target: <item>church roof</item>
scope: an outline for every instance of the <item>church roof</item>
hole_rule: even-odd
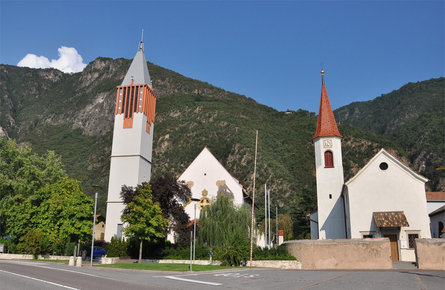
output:
[[[324,72],[322,69],[322,87],[320,103],[316,132],[312,139],[315,139],[319,137],[331,137],[336,136],[342,138],[343,136],[339,133],[335,119],[328,96],[326,88],[324,81]]]
[[[151,81],[144,52],[142,42],[139,49],[134,58],[121,85],[122,86],[128,86],[133,84],[136,85],[141,85],[145,84],[150,85]]]

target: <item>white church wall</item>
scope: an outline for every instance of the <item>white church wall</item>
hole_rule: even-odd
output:
[[[406,231],[418,231],[420,238],[430,238],[429,226],[424,185],[425,179],[412,172],[409,168],[405,168],[401,163],[391,156],[385,151],[381,151],[352,179],[346,183],[348,190],[351,233],[351,238],[361,238],[364,231],[369,231],[375,233],[375,236],[381,236],[380,231],[377,227],[373,219],[373,212],[392,211],[403,211],[409,224],[409,227],[402,227],[399,234],[400,246],[402,250],[407,248],[408,235]],[[380,169],[380,164],[384,162],[388,164],[388,168],[385,170]],[[411,255],[408,251],[404,251],[406,255]]]
[[[342,156],[341,147],[341,138],[337,137],[321,137],[314,140],[315,152],[317,191],[318,221],[319,239],[333,239],[346,237],[345,229],[344,210],[343,202],[341,198],[341,194],[344,181],[343,176]],[[325,168],[324,152],[330,150],[333,154],[333,161],[334,167],[330,168]]]
[[[233,194],[234,202],[235,205],[240,206],[244,203],[242,188],[238,181],[231,176],[227,171],[211,153],[206,147],[178,179],[184,181],[189,184],[193,198],[199,198],[199,199],[207,197],[211,202],[216,199],[219,186],[224,182]],[[194,218],[194,202],[191,202],[185,207],[185,211],[189,216],[192,221]],[[196,218],[199,219],[200,212],[199,207],[197,207],[196,214]],[[207,196],[203,195],[203,190],[207,190]]]

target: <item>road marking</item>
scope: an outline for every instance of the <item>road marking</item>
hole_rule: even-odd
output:
[[[259,274],[247,274],[235,273],[231,272],[233,273],[222,273],[214,274],[214,276],[222,276],[226,277],[241,278],[256,278],[260,276]]]
[[[1,272],[14,275],[25,278],[41,282],[57,286],[68,289],[76,290],[80,290],[81,289],[71,287],[56,283],[40,279],[32,277],[19,274],[2,270],[0,270],[0,272]]]
[[[205,281],[195,280],[183,278],[172,276],[163,276],[166,278],[176,280],[187,282],[203,284],[208,285],[217,286],[222,285],[221,283],[207,282]]]
[[[89,276],[100,278],[104,278],[103,277],[91,274],[78,271],[63,269],[54,267],[50,267],[42,265],[41,263],[25,262],[17,262],[13,264],[23,264],[35,267],[37,267],[54,270],[69,272],[76,273]]]

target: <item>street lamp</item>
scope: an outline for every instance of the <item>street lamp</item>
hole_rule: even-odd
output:
[[[196,202],[201,200],[198,198],[191,198],[191,201],[195,201],[194,206],[194,219],[193,236],[193,251],[191,246],[190,253],[191,251],[191,256],[190,271],[192,271],[192,259],[194,263],[195,258],[196,240]]]
[[[91,252],[90,263],[91,268],[93,265],[93,253],[94,249],[95,231],[96,213],[97,205],[97,201],[98,193],[96,190],[95,194],[95,198],[94,211],[93,219],[92,236]]]

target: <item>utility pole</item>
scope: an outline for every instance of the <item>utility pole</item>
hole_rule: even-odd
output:
[[[93,223],[92,236],[91,253],[90,265],[92,268],[93,264],[93,254],[94,248],[95,230],[96,215],[97,201],[98,193],[96,190],[95,195],[95,203],[94,208]]]
[[[279,220],[278,213],[278,208],[276,205],[276,234],[275,238],[276,236],[275,240],[277,247],[279,243],[278,238],[279,240],[278,233],[278,218]]]
[[[268,238],[268,248],[271,248],[271,233],[270,216],[270,190],[268,190],[268,231],[269,229]]]
[[[265,202],[265,215],[264,222],[265,226],[264,231],[265,247],[267,247],[268,243],[267,242],[268,233],[267,226],[267,184],[265,184],[264,192]]]
[[[250,267],[252,267],[252,260],[253,246],[253,242],[254,222],[254,213],[255,203],[254,205],[255,197],[255,191],[256,171],[257,154],[258,136],[258,130],[256,130],[256,136],[255,149],[254,168],[253,184],[252,203],[251,223],[251,227],[250,232],[251,230],[250,243]]]

